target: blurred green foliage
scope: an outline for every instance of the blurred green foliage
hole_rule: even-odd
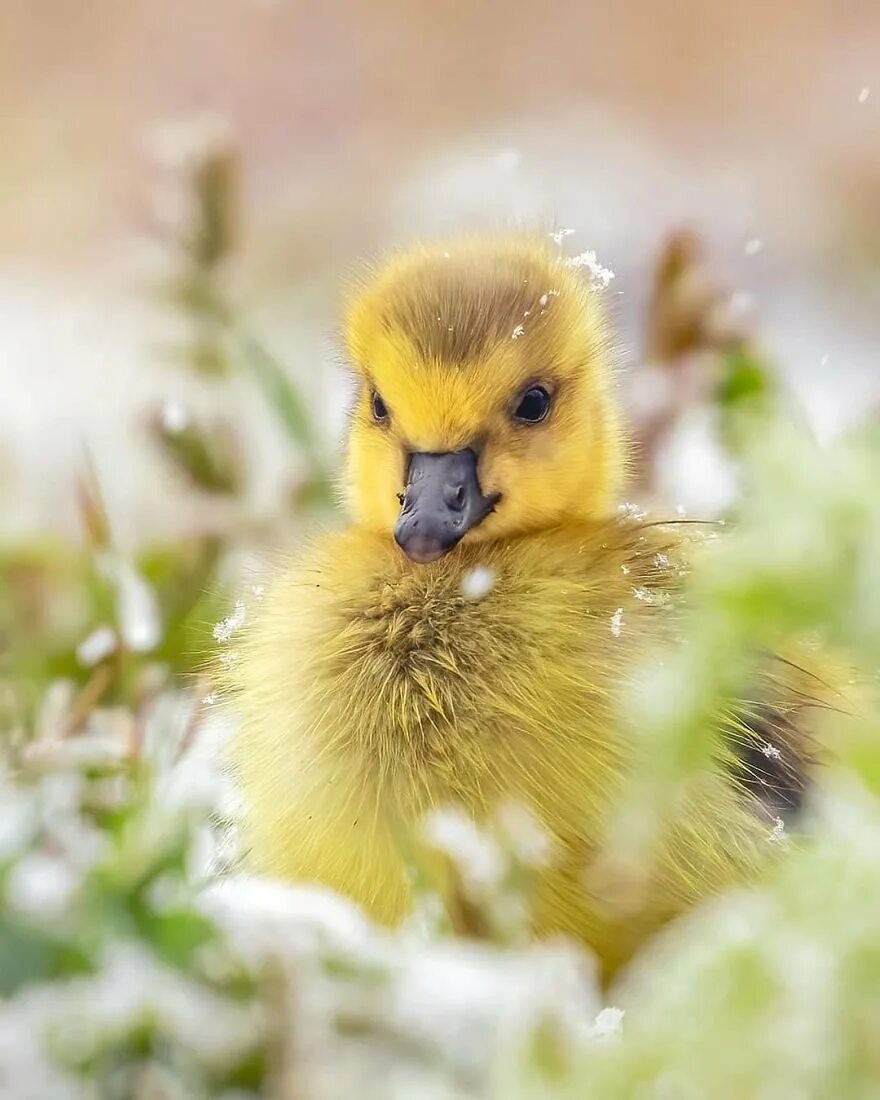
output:
[[[84,538],[81,545],[58,541],[0,546],[0,717],[23,737],[34,731],[43,694],[60,677],[73,683],[80,694],[82,715],[97,703],[139,706],[145,694],[201,673],[211,649],[211,631],[233,598],[224,567],[230,555],[253,540],[248,517],[245,450],[230,391],[228,416],[199,423],[185,407],[168,402],[149,422],[153,443],[191,490],[228,501],[227,519],[205,534],[187,536],[167,545],[145,546],[125,555],[118,549],[103,501],[98,473],[87,458],[76,482],[76,499]],[[236,372],[251,380],[265,399],[298,470],[297,489],[286,502],[292,519],[301,520],[332,510],[335,503],[322,443],[290,374],[247,327],[228,292],[226,273],[237,237],[239,160],[229,133],[215,124],[186,137],[184,154],[175,165],[174,185],[186,214],[165,234],[169,272],[158,288],[160,298],[181,319],[187,338],[175,352],[182,369],[209,376],[218,387]]]

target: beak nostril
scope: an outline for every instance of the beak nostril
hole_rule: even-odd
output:
[[[444,489],[443,493],[444,501],[449,508],[456,511],[463,511],[466,500],[466,491],[464,485],[459,483],[447,485]]]

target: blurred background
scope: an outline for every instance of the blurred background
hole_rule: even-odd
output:
[[[185,483],[147,436],[157,406],[234,417],[248,454],[247,495],[256,516],[274,514],[296,464],[258,390],[233,372],[187,371],[177,355],[193,319],[155,291],[175,275],[174,247],[191,216],[185,169],[207,147],[228,149],[237,159],[229,201],[232,236],[212,270],[239,313],[302,391],[318,445],[332,456],[344,423],[346,388],[336,351],[342,287],[359,260],[419,236],[507,225],[575,229],[562,245],[573,254],[589,248],[617,274],[608,291],[625,371],[646,355],[645,319],[658,257],[671,231],[688,226],[700,235],[716,278],[739,315],[753,314],[771,359],[793,379],[816,429],[830,434],[880,400],[880,296],[880,8],[871,0],[725,4],[691,0],[660,8],[647,1],[605,5],[566,0],[545,11],[524,3],[297,3],[293,0],[153,0],[149,3],[4,0],[0,44],[0,395],[0,502],[4,535],[80,531],[73,483],[88,447],[118,540],[132,544],[222,522],[224,502]],[[725,491],[724,471],[693,458],[707,431],[694,413],[665,446],[661,478],[668,499],[709,514]]]

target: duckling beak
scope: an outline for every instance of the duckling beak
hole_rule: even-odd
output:
[[[407,556],[415,562],[423,564],[439,559],[457,544],[468,531],[478,525],[495,508],[501,494],[483,495],[477,476],[477,456],[472,449],[445,453],[412,453],[409,460],[406,490],[402,497],[402,508],[394,533],[395,540]]]

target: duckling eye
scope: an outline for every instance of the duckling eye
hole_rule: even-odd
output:
[[[387,407],[378,392],[373,391],[371,399],[371,405],[373,418],[378,423],[385,423],[389,418],[389,413]]]
[[[540,386],[535,386],[529,388],[522,396],[514,414],[515,419],[527,423],[538,423],[544,420],[550,409],[551,399],[550,395],[546,389]]]

